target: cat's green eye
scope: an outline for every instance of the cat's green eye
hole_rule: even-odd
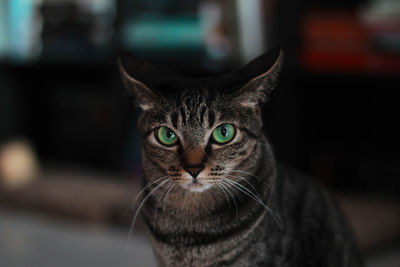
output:
[[[178,138],[175,132],[168,128],[169,127],[161,126],[163,127],[159,127],[156,131],[156,137],[158,141],[162,144],[167,146],[171,146],[177,143],[178,139]]]
[[[233,125],[229,124],[222,124],[220,125],[214,129],[212,136],[214,141],[220,144],[224,144],[227,143],[233,139],[235,135],[235,129]]]

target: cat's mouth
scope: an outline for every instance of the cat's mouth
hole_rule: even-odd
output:
[[[197,179],[193,179],[187,183],[182,184],[182,187],[190,191],[195,192],[202,192],[210,188],[212,184],[201,182]]]

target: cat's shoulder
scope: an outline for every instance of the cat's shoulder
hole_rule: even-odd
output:
[[[356,248],[354,237],[341,209],[334,197],[325,187],[321,185],[313,178],[288,166],[280,164],[277,168],[278,174],[274,194],[274,208],[278,213],[281,219],[282,225],[280,234],[289,240],[287,250],[292,251],[289,247],[293,245],[302,248],[304,255],[308,255],[312,261],[308,266],[363,266],[363,262]],[[321,247],[326,248],[321,251]]]
[[[279,202],[283,209],[289,209],[305,214],[313,213],[314,215],[323,214],[328,211],[336,213],[337,205],[331,193],[314,178],[285,164],[279,164],[277,167],[277,175],[275,193]]]

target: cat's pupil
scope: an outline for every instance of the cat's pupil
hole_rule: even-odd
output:
[[[173,138],[173,134],[171,130],[167,130],[166,132],[166,136],[169,140],[172,136]]]
[[[225,126],[222,126],[220,130],[221,135],[224,137],[226,137],[227,134],[227,130]]]

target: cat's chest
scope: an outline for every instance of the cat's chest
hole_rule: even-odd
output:
[[[229,243],[222,244],[218,244],[206,246],[184,247],[179,248],[157,244],[154,245],[156,254],[159,261],[159,265],[167,267],[170,266],[182,266],[203,267],[240,266],[248,266],[249,262],[262,261],[265,256],[264,253],[265,249],[259,249],[264,246],[261,242],[258,246],[254,244],[250,247],[249,247],[242,243],[236,243],[227,244]],[[248,247],[248,249],[244,251],[243,247]]]
[[[261,214],[258,218],[254,220],[253,224],[246,228],[225,238],[217,238],[209,242],[201,244],[191,245],[196,238],[196,235],[189,236],[176,239],[171,243],[162,242],[151,235],[153,245],[161,266],[239,266],[248,266],[248,262],[255,261],[253,262],[261,261],[265,256],[266,251],[263,242],[265,234],[264,220],[265,215]]]

